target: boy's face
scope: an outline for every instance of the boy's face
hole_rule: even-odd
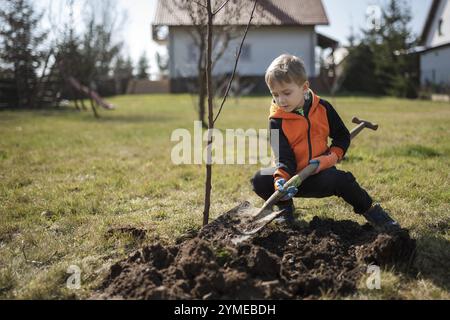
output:
[[[308,91],[309,87],[309,82],[307,81],[301,86],[294,82],[289,83],[285,82],[274,82],[269,88],[274,99],[277,105],[285,112],[291,112],[298,108],[303,106],[305,102],[304,99],[304,94]]]

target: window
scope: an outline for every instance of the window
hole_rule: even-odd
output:
[[[168,40],[169,30],[167,26],[156,26],[154,31],[155,37],[154,35],[155,40],[160,41],[166,41]]]
[[[188,60],[192,62],[197,60],[198,58],[198,48],[195,44],[191,43],[188,47]]]
[[[242,60],[247,61],[249,61],[251,58],[251,48],[249,44],[244,44],[242,48],[241,56]]]
[[[439,20],[438,29],[438,34],[439,36],[443,36],[442,27],[443,23],[443,19],[442,18]]]

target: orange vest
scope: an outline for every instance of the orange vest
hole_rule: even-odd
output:
[[[287,180],[293,175],[299,172],[308,165],[310,160],[332,151],[336,153],[339,159],[342,159],[350,143],[350,134],[340,118],[330,104],[316,95],[311,90],[312,100],[311,105],[304,110],[305,117],[293,112],[285,112],[273,102],[270,109],[271,129],[281,129],[280,135],[280,139],[286,139],[291,150],[284,150],[286,143],[280,143],[279,158],[283,159],[295,157],[295,168],[284,163],[276,163],[278,169],[275,173],[275,177],[282,177]],[[331,149],[328,145],[328,137],[333,138]],[[283,161],[289,163],[293,163],[293,161]],[[278,126],[281,121],[281,128]]]

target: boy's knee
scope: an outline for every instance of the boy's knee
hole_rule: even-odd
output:
[[[255,174],[251,179],[250,181],[253,187],[253,190],[255,190],[259,188],[265,184],[264,182],[266,182],[263,180],[266,180],[264,175],[263,175],[261,170],[260,170],[255,173]]]
[[[253,191],[256,193],[260,196],[264,198],[268,195],[270,196],[274,191],[273,180],[273,175],[267,173],[269,173],[268,171],[263,169],[256,172],[254,176],[250,179],[251,185],[252,183]]]
[[[338,170],[336,170],[332,176],[331,182],[334,186],[336,190],[338,190],[347,189],[352,187],[356,181],[356,180],[352,173]]]
[[[252,179],[250,180],[253,185],[257,184],[257,185],[270,183],[268,184],[273,184],[273,175],[275,171],[275,169],[273,168],[264,168],[266,169],[262,169],[256,172]]]
[[[345,172],[344,175],[343,179],[345,184],[350,184],[350,185],[355,183],[356,182],[356,178],[354,176],[351,172]]]
[[[346,187],[344,186],[349,186],[355,183],[356,181],[356,179],[351,172],[348,172],[340,171],[339,177],[338,177],[340,185]]]

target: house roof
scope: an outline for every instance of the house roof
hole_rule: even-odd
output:
[[[433,0],[433,1],[424,26],[420,40],[420,45],[425,45],[426,43],[427,37],[430,31],[430,29],[437,13],[441,0]]]
[[[317,43],[319,47],[324,48],[331,48],[336,49],[339,45],[339,41],[332,38],[328,36],[318,32],[316,32],[317,34]]]
[[[284,25],[328,25],[329,21],[321,0],[259,0],[252,24],[257,25],[275,26]],[[186,26],[193,25],[192,19],[186,11],[181,9],[178,4],[181,0],[158,0],[156,12],[153,24],[155,26],[161,25],[174,26]],[[247,25],[254,2],[247,0],[239,0],[235,1],[230,1],[226,6],[238,6],[240,14],[238,19],[234,21],[222,9],[217,15],[214,22],[217,25]],[[193,0],[192,6],[197,6]],[[215,1],[219,4],[223,1]]]

